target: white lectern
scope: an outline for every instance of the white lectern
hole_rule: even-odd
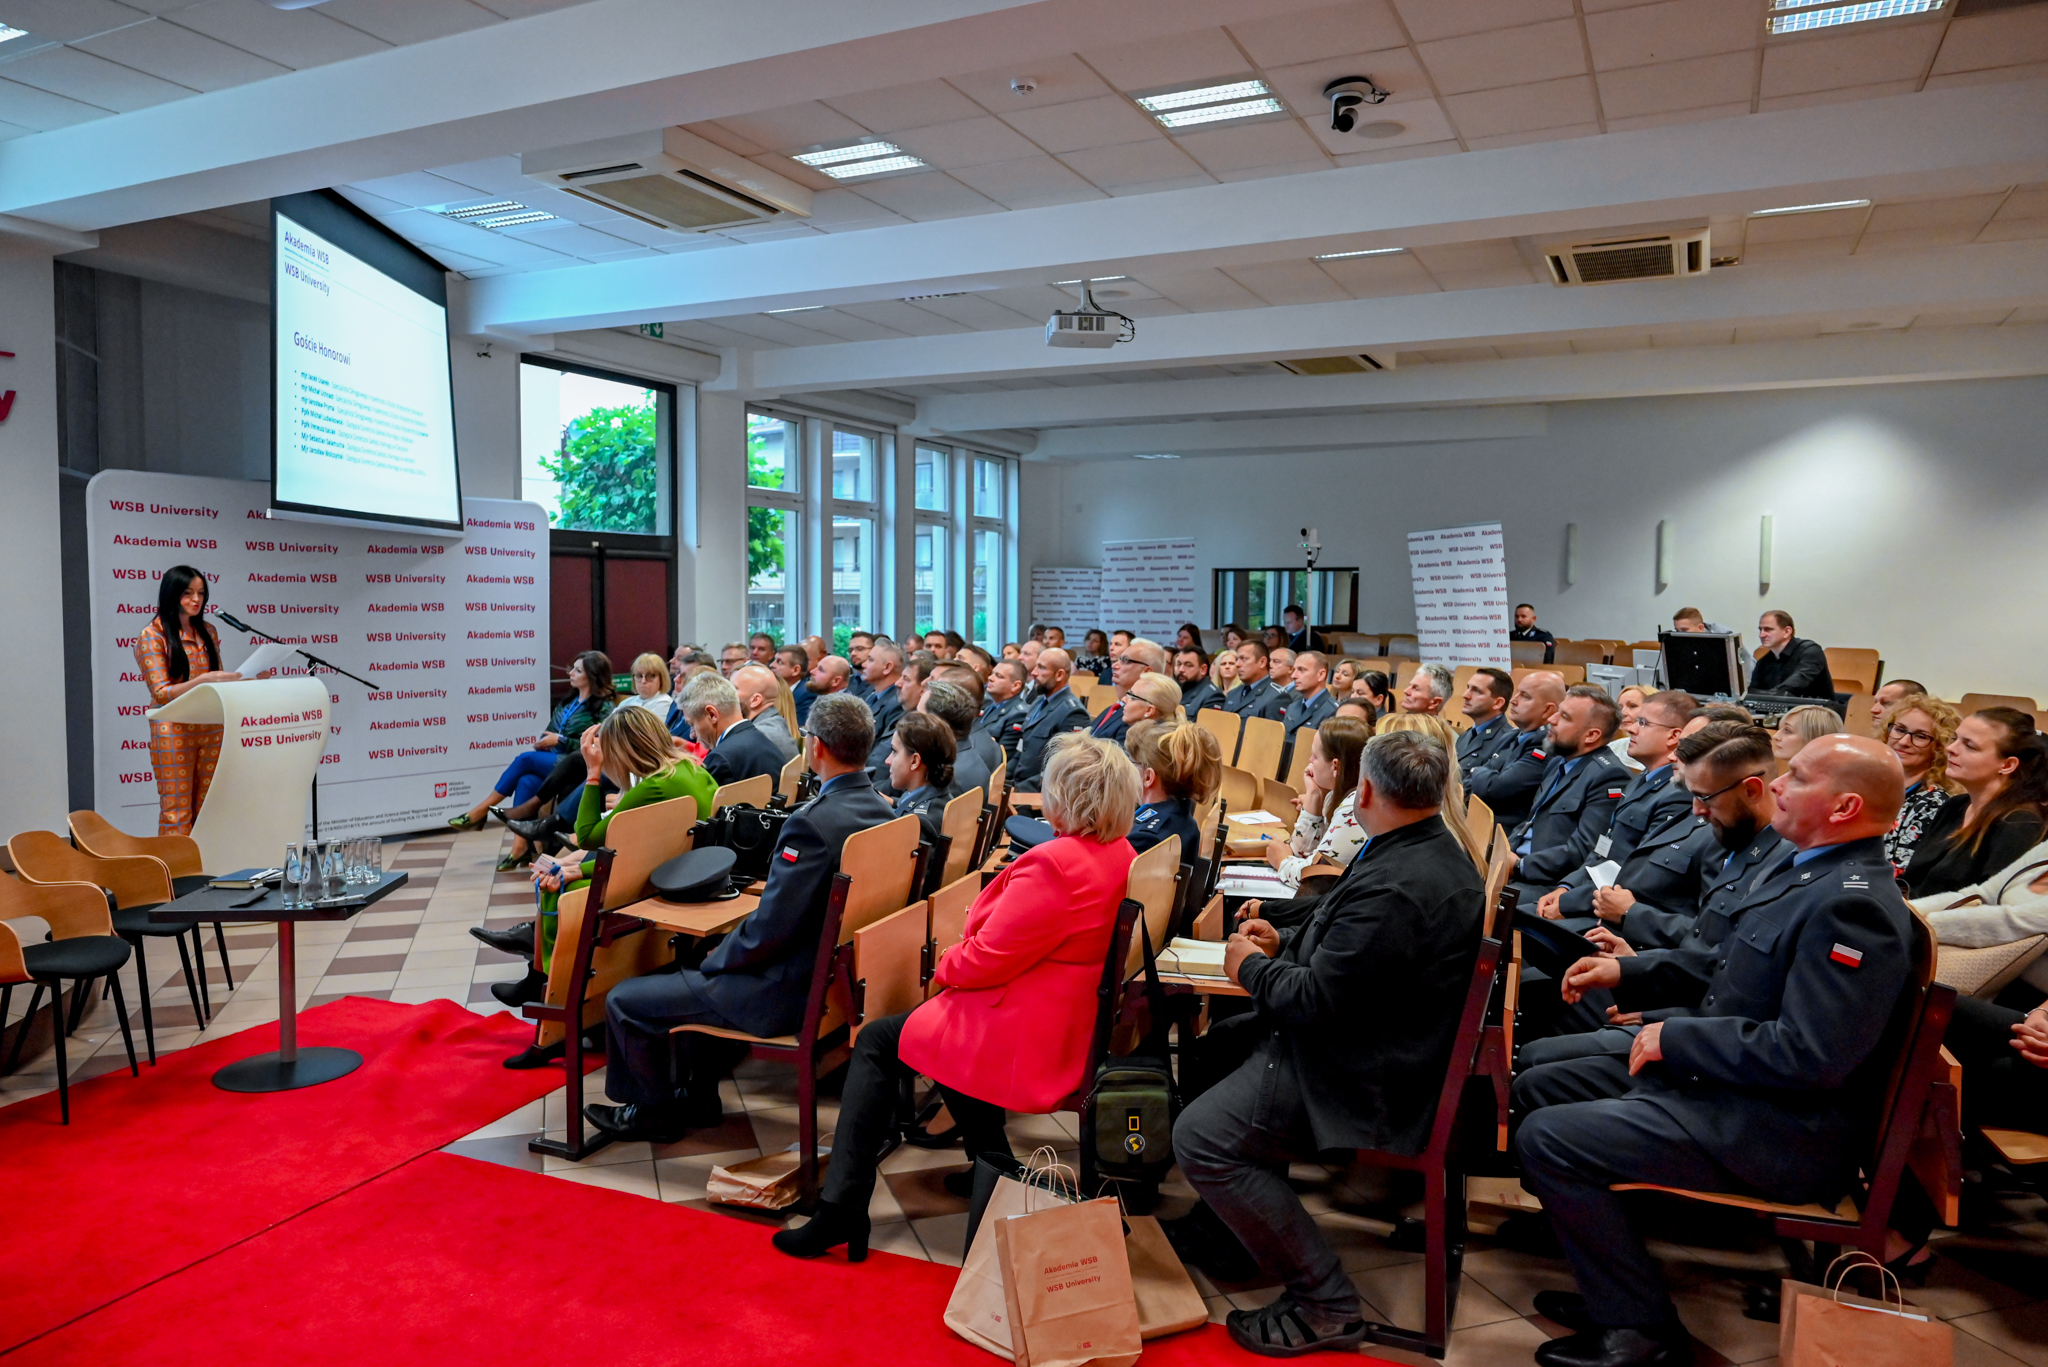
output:
[[[218,875],[245,868],[265,868],[279,865],[286,845],[304,840],[307,802],[329,731],[329,694],[323,681],[310,675],[197,685],[167,704],[146,713],[150,720],[223,726],[219,760],[190,834],[201,850],[205,868]]]

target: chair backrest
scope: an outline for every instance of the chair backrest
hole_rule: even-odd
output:
[[[775,777],[763,773],[747,779],[718,787],[713,796],[710,815],[727,806],[743,805],[764,808],[774,792]]]
[[[1557,641],[1553,658],[1554,664],[1571,665],[1606,664],[1608,647],[1603,642],[1583,641]]]
[[[1085,703],[1100,686],[1100,679],[1094,675],[1076,672],[1069,675],[1068,686],[1075,697]]]
[[[1239,743],[1242,729],[1242,717],[1218,707],[1201,709],[1196,715],[1197,724],[1209,731],[1218,739],[1224,764],[1234,763]]]
[[[1490,914],[1497,905],[1502,889],[1506,887],[1514,866],[1514,858],[1510,848],[1511,842],[1502,834],[1496,832],[1488,862],[1485,880],[1486,906]]]
[[[924,1000],[923,967],[929,931],[929,901],[918,901],[853,933],[853,974],[860,987],[860,1018],[866,1022],[911,1010]]]
[[[1220,797],[1231,812],[1242,814],[1257,810],[1259,801],[1259,782],[1253,775],[1230,765],[1226,765],[1221,768]]]
[[[1983,693],[1965,693],[1958,704],[1958,710],[1966,717],[1979,710],[1996,707],[2012,708],[2029,713],[2037,712],[2039,705],[2035,699],[2019,695],[2003,695]]]
[[[1391,660],[1396,659],[1420,660],[1419,640],[1414,634],[1391,634],[1386,638],[1382,653]]]
[[[848,836],[840,850],[839,871],[851,880],[839,927],[839,943],[849,943],[854,932],[889,914],[904,908],[909,902],[916,869],[916,853],[921,837],[921,824],[915,815],[905,815]]]
[[[1176,908],[1181,859],[1179,836],[1170,836],[1138,856],[1131,865],[1127,880],[1126,901],[1138,903],[1142,907],[1144,920],[1155,954],[1169,938]],[[1126,956],[1124,978],[1128,978],[1142,968],[1142,945],[1133,941]]]
[[[1495,814],[1489,805],[1475,793],[1468,795],[1467,818],[1468,829],[1483,842],[1490,842],[1496,825]]]
[[[944,808],[941,821],[941,833],[952,841],[941,876],[941,884],[950,883],[962,877],[973,865],[976,842],[984,805],[984,791],[978,785],[951,799]]]
[[[1461,697],[1466,686],[1480,666],[1465,665],[1454,668],[1452,690],[1446,710]]]
[[[104,856],[149,855],[163,860],[173,878],[198,876],[206,872],[198,843],[187,836],[136,837],[119,830],[94,810],[79,810],[69,814],[68,822],[73,841],[89,853]]]
[[[1285,818],[1299,797],[1298,790],[1275,779],[1261,779],[1260,784],[1260,805],[1263,810]]]
[[[1115,690],[1108,688],[1098,688],[1081,700],[1090,718],[1100,718],[1116,701]]]
[[[33,916],[48,922],[50,937],[57,940],[87,936],[108,936],[114,934],[106,895],[95,883],[83,882],[34,883],[10,873],[0,872],[0,923]],[[20,970],[19,939],[11,929],[0,940],[0,981],[26,982],[26,972],[8,979],[9,964],[15,972]]]
[[[777,778],[775,788],[776,794],[793,798],[797,783],[804,769],[804,758],[800,744],[798,754],[785,764]]]
[[[1518,666],[1538,666],[1543,665],[1547,648],[1544,642],[1525,641],[1510,641],[1510,651],[1512,664]]]
[[[1455,731],[1461,733],[1471,728],[1474,722],[1464,714],[1454,695],[1436,715]]]
[[[1496,987],[1502,948],[1500,940],[1484,936],[1479,943],[1468,988],[1430,1129],[1430,1137],[1424,1154],[1438,1164],[1449,1150],[1466,1084],[1473,1072],[1487,1012]]]
[[[1214,859],[1219,841],[1220,813],[1224,804],[1219,785],[1218,792],[1194,812],[1194,820],[1200,834],[1198,856],[1205,859]]]
[[[982,888],[981,878],[971,874],[941,888],[929,898],[929,934],[931,949],[927,973],[941,952],[961,942],[968,913]]]
[[[1235,766],[1261,778],[1278,778],[1286,732],[1284,724],[1278,719],[1258,717],[1245,717],[1243,736],[1235,762]]]
[[[1285,780],[1286,786],[1298,793],[1306,786],[1305,781],[1306,769],[1312,757],[1313,745],[1319,728],[1304,726],[1297,729],[1292,744]]]
[[[604,845],[613,851],[611,870],[603,894],[602,907],[609,912],[649,896],[648,878],[657,867],[693,848],[694,829],[698,819],[696,798],[686,795],[613,813],[604,833]]]
[[[1879,650],[1865,648],[1824,647],[1824,655],[1838,691],[1873,692],[1879,681],[1882,665]],[[1852,689],[1845,686],[1844,679],[1861,681],[1863,688]]]
[[[1659,652],[1662,648],[1661,640],[1640,640],[1627,643],[1621,651],[1617,651],[1615,663],[1633,665],[1633,651]]]
[[[1098,986],[1095,1024],[1079,1095],[1084,1097],[1094,1088],[1095,1079],[1108,1052],[1123,1002],[1123,985],[1129,976],[1123,968],[1136,941],[1135,928],[1145,910],[1138,902],[1127,897],[1120,903]]]
[[[74,847],[61,836],[44,830],[19,833],[7,841],[7,851],[16,871],[27,881],[43,884],[77,882],[90,883],[112,894],[118,907],[129,908],[156,905],[172,900],[173,891],[169,872],[163,860],[147,855],[108,856],[91,854]]]

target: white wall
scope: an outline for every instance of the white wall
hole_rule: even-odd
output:
[[[1952,699],[1967,691],[2020,693],[2048,701],[2048,640],[2042,590],[2048,578],[2048,378],[1554,404],[1542,437],[1305,455],[1025,465],[1024,573],[1034,564],[1098,565],[1103,539],[1193,533],[1206,586],[1211,568],[1298,564],[1297,528],[1315,525],[1325,547],[1323,565],[1361,567],[1360,628],[1382,632],[1413,629],[1405,533],[1499,519],[1505,528],[1511,593],[1537,606],[1542,624],[1560,636],[1648,637],[1683,604],[1741,629],[1752,645],[1758,611],[1777,606],[1794,613],[1800,633],[1830,645],[1879,648],[1889,674],[1915,676]],[[1774,582],[1766,592],[1757,585],[1759,516],[1775,516]],[[1676,557],[1671,585],[1655,586],[1656,524],[1670,519]],[[1578,582],[1563,585],[1564,527],[1580,527]]]
[[[0,239],[0,350],[15,352],[14,358],[0,358],[0,392],[16,391],[11,411],[0,427],[0,570],[11,590],[0,598],[0,633],[24,661],[62,661],[63,638],[52,267],[50,255]],[[0,785],[0,834],[35,829],[62,830],[66,809],[66,689],[42,687],[33,705],[10,708],[0,723],[0,743],[10,781]]]

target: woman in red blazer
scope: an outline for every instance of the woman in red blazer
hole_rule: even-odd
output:
[[[1127,839],[1142,788],[1137,770],[1119,746],[1077,733],[1056,739],[1041,785],[1044,813],[1056,835],[1012,863],[975,899],[961,941],[940,958],[934,979],[944,992],[910,1012],[862,1025],[843,1092],[823,1198],[809,1224],[774,1235],[774,1246],[797,1257],[815,1257],[846,1243],[850,1262],[865,1259],[877,1162],[893,1127],[900,1080],[920,1072],[935,1079],[962,1134],[969,1160],[982,1153],[1007,1153],[1006,1112],[1045,1113],[1081,1087],[1095,1018],[1095,994],[1135,852]]]

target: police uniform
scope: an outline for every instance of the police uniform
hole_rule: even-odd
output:
[[[1712,951],[1625,957],[1616,998],[1623,1009],[1670,1008],[1661,1028],[1661,1061],[1646,1065],[1624,1097],[1541,1107],[1524,1119],[1517,1140],[1526,1186],[1541,1201],[1597,1326],[1672,1326],[1676,1317],[1660,1274],[1612,1183],[1641,1183],[1763,1196],[1776,1202],[1834,1204],[1850,1187],[1881,1099],[1890,1060],[1873,1055],[1911,977],[1913,926],[1878,836],[1811,851],[1776,865],[1731,909],[1729,936]]]
[[[1323,688],[1312,698],[1304,698],[1297,694],[1293,695],[1281,718],[1285,727],[1285,743],[1291,747],[1297,730],[1305,725],[1319,728],[1323,721],[1334,715],[1337,703],[1328,688]]]
[[[1264,715],[1262,709],[1278,691],[1270,678],[1258,680],[1241,682],[1229,692],[1223,705],[1225,710],[1240,716]]]
[[[1540,784],[1549,758],[1546,747],[1548,736],[1547,726],[1540,725],[1526,730],[1518,730],[1465,780],[1468,792],[1484,801],[1493,812],[1497,821],[1511,829],[1526,816]]]
[[[893,684],[886,689],[875,691],[865,700],[873,716],[875,740],[869,756],[868,769],[871,777],[878,787],[887,783],[886,763],[891,750],[894,731],[904,712],[899,688]]]
[[[1511,847],[1518,856],[1517,883],[1527,890],[1528,901],[1553,887],[1567,873],[1583,865],[1606,829],[1629,784],[1625,770],[1603,746],[1581,755],[1550,757],[1527,818],[1514,830]]]
[[[1705,881],[1724,864],[1728,852],[1720,845],[1710,822],[1691,814],[1689,808],[1663,826],[1649,830],[1622,864],[1612,884],[1631,893],[1636,900],[1629,913],[1682,918],[1680,934],[1696,916]],[[1593,908],[1596,885],[1588,874],[1576,873],[1566,878],[1559,904],[1560,919],[1567,927],[1582,933],[1598,921]],[[1662,947],[1676,941],[1655,935],[1642,943],[1623,934],[1633,948]]]
[[[928,784],[903,794],[895,801],[893,810],[896,816],[913,815],[918,816],[925,840],[936,841],[940,835],[945,806],[963,790],[953,783],[943,786]]]
[[[1001,736],[1007,723],[1025,707],[1021,691],[1018,695],[1006,700],[988,699],[972,728],[975,734]]]
[[[1133,826],[1128,838],[1134,849],[1141,853],[1164,841],[1168,836],[1179,836],[1181,860],[1185,864],[1198,857],[1200,832],[1194,818],[1192,801],[1185,798],[1169,798],[1158,802],[1141,804],[1136,810]]]
[[[1225,706],[1225,696],[1212,682],[1204,678],[1192,683],[1183,685],[1182,706],[1187,718],[1192,719],[1199,710],[1210,707],[1221,708]]]
[[[1462,778],[1469,784],[1473,774],[1512,740],[1517,733],[1503,712],[1483,723],[1470,727],[1459,735],[1456,742],[1456,756]]]
[[[1060,734],[1088,729],[1091,719],[1085,707],[1063,686],[1057,693],[1037,700],[1025,714],[1011,722],[1005,747],[1015,755],[1008,778],[1014,788],[1035,787],[1045,765],[1047,748],[1053,738]]]
[[[1584,906],[1577,914],[1590,915],[1592,884],[1591,868],[1610,861],[1618,867],[1628,864],[1638,844],[1653,830],[1660,831],[1676,823],[1691,820],[1691,796],[1682,785],[1674,783],[1675,765],[1668,764],[1638,775],[1629,781],[1612,813],[1609,828],[1596,839],[1584,863],[1561,878],[1557,884],[1569,893],[1582,893]]]

